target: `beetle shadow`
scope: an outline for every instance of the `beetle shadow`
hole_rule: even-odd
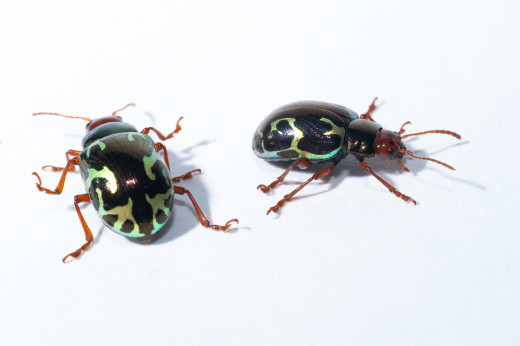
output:
[[[147,111],[142,112],[149,118],[151,124],[155,124],[156,123],[156,119],[155,115],[151,112]]]
[[[161,235],[151,243],[159,245],[172,241],[182,236],[192,230],[199,228],[206,232],[211,230],[203,227],[200,222],[196,211],[187,195],[175,195],[174,199],[172,215],[164,226],[162,231],[158,233]],[[174,185],[183,187],[191,192],[194,198],[204,214],[213,224],[218,224],[222,219],[215,220],[212,215],[208,197],[208,191],[204,185],[200,180],[199,174],[195,173],[192,178],[174,184]],[[177,154],[168,152],[171,169],[171,177],[179,176],[198,168],[202,169],[202,174],[207,174],[203,167],[198,167],[185,162],[192,158],[191,150],[199,146],[205,145],[211,141],[205,140],[197,144],[182,151],[182,153],[187,153],[190,155],[181,157]]]
[[[196,169],[202,169],[201,173],[195,173],[192,178],[181,181],[173,185],[183,187],[190,191],[199,206],[206,217],[214,224],[208,200],[208,192],[204,185],[200,180],[199,174],[206,174],[205,167],[186,164],[196,155],[192,153],[196,148],[206,146],[217,139],[205,139],[189,147],[173,152],[168,149],[168,157],[170,164],[170,178],[179,176]],[[138,243],[154,244],[158,245],[170,242],[182,236],[195,228],[201,228],[207,230],[201,225],[194,207],[187,195],[174,195],[171,215],[160,231],[155,236],[144,242],[136,240]],[[144,112],[151,124],[156,124],[156,118],[154,114],[150,112]],[[136,241],[135,239],[127,238],[131,241]],[[181,117],[173,117],[177,119]],[[178,154],[182,152],[182,156]],[[234,227],[230,229],[232,231]]]

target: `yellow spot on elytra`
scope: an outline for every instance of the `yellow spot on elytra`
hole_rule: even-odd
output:
[[[105,150],[106,144],[99,140],[98,140],[96,141],[90,145],[89,146],[87,150],[87,158],[90,157],[90,152],[91,148],[92,148],[96,145],[98,145],[99,146],[101,151]]]
[[[337,149],[325,155],[316,154],[298,149],[299,142],[304,136],[303,132],[295,126],[296,118],[282,118],[275,121],[271,123],[271,132],[276,132],[280,134],[284,134],[276,128],[278,123],[282,121],[287,121],[292,129],[293,134],[293,138],[290,147],[279,151],[267,151],[262,142],[262,147],[265,152],[269,153],[269,157],[276,157],[278,152],[282,151],[291,150],[296,150],[299,154],[298,158],[315,159],[325,159],[333,156],[337,154],[341,149],[343,145],[346,130],[343,127],[335,125],[330,119],[323,117],[319,120],[332,126],[331,130],[322,134],[325,136],[332,135],[336,135],[340,136],[341,140],[340,144]],[[288,132],[287,135],[291,135]]]
[[[152,154],[150,157],[146,156],[143,157],[143,161],[146,175],[147,175],[150,180],[155,180],[155,175],[152,171],[151,169],[157,160],[158,156],[157,154],[154,150]]]
[[[104,203],[102,198],[102,194],[101,190],[97,187],[96,192],[100,204],[98,212],[100,216],[103,221],[109,228],[122,235],[129,237],[142,237],[143,235],[139,232],[139,228],[133,216],[132,212],[133,202],[131,198],[128,198],[127,204],[122,206],[118,206],[113,208],[109,210],[105,210]],[[107,225],[102,217],[106,215],[113,215],[117,216],[117,219],[113,226]],[[133,229],[130,233],[124,232],[122,230],[123,225],[126,220],[130,220],[134,225]]]
[[[116,178],[113,172],[105,166],[103,166],[103,169],[99,171],[92,168],[88,168],[88,176],[86,180],[85,179],[85,184],[87,191],[90,189],[91,184],[94,179],[98,178],[102,179],[106,179],[106,183],[105,187],[113,194],[116,192],[118,187]]]
[[[154,198],[150,198],[148,194],[145,195],[145,198],[152,208],[153,212],[153,222],[154,230],[159,229],[162,225],[157,222],[155,215],[157,214],[158,210],[162,210],[169,218],[170,213],[170,209],[169,206],[165,206],[164,203],[172,193],[172,189],[168,189],[167,193],[161,194],[156,194]]]

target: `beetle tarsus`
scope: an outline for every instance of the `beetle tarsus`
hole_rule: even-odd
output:
[[[69,254],[62,259],[63,263],[67,263],[67,259],[70,257],[76,259],[86,250],[87,250],[92,243],[94,239],[92,233],[83,217],[79,207],[78,203],[83,202],[91,202],[90,198],[88,194],[82,194],[74,196],[74,205],[83,228],[85,235],[86,242],[77,250]]]
[[[257,189],[259,189],[263,192],[266,193],[270,191],[272,189],[281,182],[277,180],[273,182],[268,186],[264,185],[265,184],[260,184],[258,187],[257,185]]]
[[[184,118],[182,117],[180,117],[177,122],[175,130],[169,134],[165,136],[158,130],[153,127],[148,127],[144,128],[141,132],[143,134],[147,134],[151,131],[154,131],[160,139],[164,141],[165,140],[172,138],[173,138],[173,135],[179,132],[182,128],[180,125],[180,121]]]
[[[231,223],[234,222],[238,223],[238,219],[233,219],[227,222],[224,226],[216,225],[212,225],[210,221],[206,217],[203,213],[198,204],[193,196],[190,191],[182,187],[174,186],[174,194],[184,195],[185,194],[187,195],[196,211],[197,215],[202,226],[212,229],[222,231],[227,231],[231,227]]]
[[[204,227],[209,228],[219,231],[224,231],[224,232],[228,231],[230,227],[231,227],[233,222],[239,223],[238,219],[231,219],[233,220],[229,220],[224,226],[216,225],[207,225]]]
[[[368,164],[364,161],[360,160],[360,164],[363,169],[364,170],[372,175],[381,182],[384,186],[388,188],[388,190],[396,196],[402,199],[407,202],[411,202],[415,205],[418,203],[412,198],[400,192],[394,187],[374,172],[372,170]]]
[[[375,97],[369,107],[366,113],[365,113],[361,115],[360,116],[361,119],[367,119],[373,122],[375,122],[375,121],[371,116],[371,114],[375,111],[377,107],[375,104],[375,103],[378,98],[376,97]]]
[[[172,178],[172,181],[175,182],[179,182],[182,180],[184,180],[192,178],[194,173],[198,173],[201,174],[201,169],[195,169],[193,170],[188,172],[183,175],[176,177]]]
[[[68,263],[67,260],[70,256],[71,257],[74,259],[78,259],[83,252],[87,250],[90,246],[92,242],[93,241],[87,241],[86,243],[77,250],[65,256],[62,260],[63,263]]]
[[[281,207],[282,208],[292,197],[289,195],[285,195],[283,199],[279,201],[276,205],[272,207],[267,211],[267,215],[272,212],[277,213]]]

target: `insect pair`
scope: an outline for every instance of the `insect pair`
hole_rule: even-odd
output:
[[[92,244],[93,236],[81,213],[78,204],[82,202],[91,202],[106,226],[117,233],[137,240],[152,241],[173,214],[173,194],[187,195],[196,210],[200,222],[204,227],[224,231],[228,230],[237,219],[230,220],[224,226],[212,225],[204,215],[191,193],[183,188],[172,184],[191,177],[201,169],[196,169],[178,177],[170,178],[170,168],[167,151],[163,143],[154,143],[149,134],[151,130],[163,141],[171,138],[180,131],[180,118],[174,131],[166,136],[153,127],[148,127],[139,132],[132,124],[124,123],[117,113],[134,104],[130,104],[105,117],[94,119],[64,115],[56,113],[36,113],[88,120],[86,136],[82,140],[83,150],[70,150],[66,152],[67,163],[65,167],[43,166],[62,173],[58,186],[53,190],[42,187],[41,179],[37,173],[32,173],[38,178],[37,189],[52,194],[61,194],[67,174],[78,165],[86,188],[87,193],[74,196],[74,204],[85,233],[86,241],[81,247],[63,258],[64,263],[69,257],[77,258]],[[444,130],[435,130],[403,135],[405,123],[398,132],[385,130],[371,118],[375,108],[375,98],[367,112],[359,116],[350,109],[330,103],[311,101],[293,103],[275,110],[260,124],[253,138],[253,149],[256,155],[267,160],[292,162],[282,175],[270,184],[257,186],[261,191],[268,192],[282,182],[294,167],[307,168],[312,164],[330,162],[329,166],[316,173],[269,209],[267,213],[276,212],[312,181],[327,176],[348,153],[354,155],[359,161],[362,168],[376,178],[396,196],[408,202],[417,203],[414,199],[401,193],[374,172],[364,160],[376,155],[386,159],[395,159],[404,170],[410,171],[400,160],[406,155],[419,159],[432,161],[454,170],[451,166],[435,159],[417,156],[407,149],[401,140],[409,137],[430,133],[448,134],[460,139],[459,134]],[[159,151],[163,152],[164,160],[159,156]]]

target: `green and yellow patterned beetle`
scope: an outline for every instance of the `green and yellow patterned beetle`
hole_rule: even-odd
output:
[[[282,182],[295,165],[303,169],[317,163],[332,162],[331,165],[316,173],[268,210],[267,214],[277,211],[290,200],[304,187],[313,180],[327,176],[338,164],[345,157],[349,154],[354,155],[359,161],[362,168],[376,178],[395,195],[407,202],[417,203],[414,199],[400,192],[376,174],[364,160],[376,155],[386,159],[396,159],[402,168],[408,171],[401,160],[406,154],[418,159],[433,161],[453,170],[453,167],[434,159],[416,156],[403,145],[402,139],[412,136],[429,133],[448,134],[460,139],[459,135],[453,132],[444,130],[433,130],[401,136],[404,132],[404,126],[411,122],[406,122],[401,128],[399,132],[385,130],[371,118],[371,114],[376,108],[375,104],[376,98],[369,107],[366,113],[359,116],[353,111],[340,105],[316,101],[304,101],[292,103],[279,108],[272,112],[259,126],[254,134],[252,143],[253,151],[258,157],[270,161],[288,161],[292,162],[282,175],[267,186],[262,184],[257,187],[263,192],[268,192]]]
[[[39,190],[51,194],[61,194],[67,173],[75,170],[75,165],[79,165],[80,171],[87,193],[74,196],[74,204],[85,233],[86,243],[77,250],[64,257],[64,262],[70,257],[77,258],[93,243],[93,236],[81,213],[78,202],[91,202],[105,225],[118,234],[143,242],[154,241],[165,224],[173,215],[173,194],[187,194],[197,213],[200,223],[205,227],[226,232],[237,219],[230,220],[224,226],[212,225],[204,215],[191,193],[182,187],[175,186],[171,183],[192,177],[199,169],[191,171],[179,177],[170,178],[169,160],[166,149],[162,143],[155,143],[147,133],[153,130],[162,141],[172,138],[174,134],[180,131],[180,118],[174,131],[165,136],[153,127],[148,127],[139,132],[133,125],[123,122],[121,117],[115,114],[133,104],[130,104],[114,112],[111,116],[94,119],[69,116],[56,113],[34,113],[33,115],[47,114],[82,119],[88,121],[86,128],[87,133],[82,142],[83,150],[70,150],[66,152],[67,162],[66,167],[44,166],[55,171],[63,171],[57,187],[53,190],[42,187],[41,179],[37,173],[33,173],[38,179],[36,185]],[[163,151],[164,159],[159,155],[159,151]]]

